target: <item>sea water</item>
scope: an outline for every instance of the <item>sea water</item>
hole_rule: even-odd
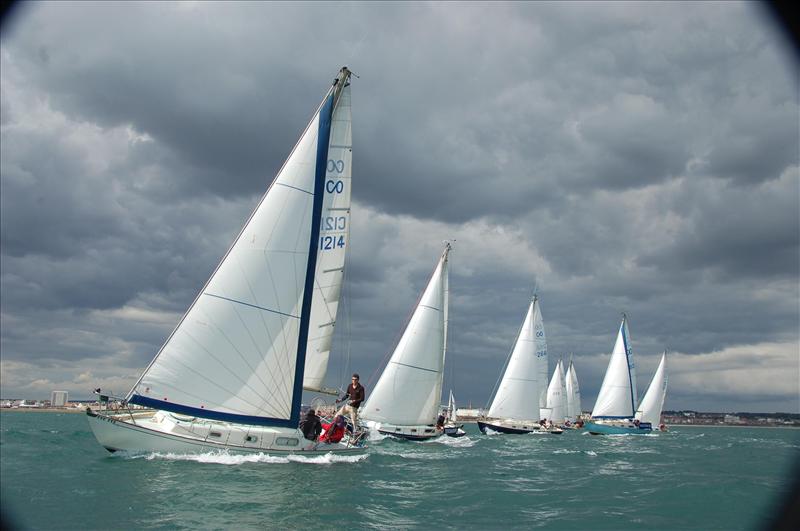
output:
[[[583,431],[567,431],[562,435],[481,435],[474,424],[465,426],[468,436],[422,443],[375,439],[363,456],[292,457],[211,453],[199,455],[159,454],[132,455],[110,454],[96,443],[83,414],[2,412],[0,416],[0,454],[3,520],[21,529],[329,529],[343,527],[390,529],[422,528],[477,529],[547,528],[554,529],[760,529],[765,527],[789,490],[800,451],[800,429],[676,427],[669,432],[650,436],[592,436]]]

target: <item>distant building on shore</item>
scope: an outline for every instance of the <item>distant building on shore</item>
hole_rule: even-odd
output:
[[[51,407],[66,407],[68,400],[68,391],[58,391],[56,390],[51,392]]]

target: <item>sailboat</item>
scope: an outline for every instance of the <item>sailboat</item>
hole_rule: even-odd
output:
[[[445,431],[436,427],[442,391],[447,338],[449,289],[448,278],[450,243],[445,241],[445,248],[431,277],[391,357],[373,390],[361,408],[360,417],[367,427],[382,434],[409,440],[426,440],[441,436]]]
[[[640,403],[635,415],[635,418],[640,421],[640,425],[644,423],[649,424],[655,429],[663,430],[663,426],[661,423],[661,414],[666,393],[668,378],[666,367],[666,351],[664,351],[657,369]]]
[[[487,417],[477,420],[479,430],[485,434],[489,430],[500,433],[515,434],[524,434],[539,430],[540,398],[540,381],[542,386],[546,379],[541,380],[541,358],[546,359],[547,354],[543,323],[537,297],[533,296],[508,360],[504,373],[488,411]]]
[[[558,428],[566,419],[567,413],[566,408],[567,404],[566,395],[566,386],[562,359],[556,365],[556,366],[547,390],[547,407],[546,409],[549,413],[548,422],[548,426],[552,424],[551,433],[561,434],[562,430]]]
[[[579,418],[581,414],[580,391],[576,372],[573,361],[571,358],[566,374],[565,379],[567,402],[567,421],[573,426]]]
[[[649,433],[652,427],[649,423],[641,422],[635,419],[637,404],[636,376],[632,350],[630,346],[630,336],[627,323],[627,318],[623,313],[623,317],[612,354],[592,412],[591,421],[586,423],[585,428],[592,434],[636,434]]]
[[[246,453],[317,453],[362,451],[345,443],[323,444],[305,440],[298,427],[303,389],[326,392],[322,385],[325,377],[343,279],[345,255],[349,242],[352,153],[350,71],[345,67],[340,70],[293,150],[200,293],[122,402],[121,411],[88,412],[89,423],[99,443],[110,451],[202,452],[220,450]]]
[[[453,392],[450,389],[448,403],[444,416],[445,423],[443,428],[445,435],[452,437],[460,437],[466,435],[466,433],[463,429],[463,424],[458,424],[457,412],[457,408]]]

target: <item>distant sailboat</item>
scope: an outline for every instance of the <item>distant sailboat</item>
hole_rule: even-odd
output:
[[[643,423],[649,424],[655,429],[661,425],[661,415],[667,387],[668,377],[666,367],[666,351],[664,351],[657,369],[644,396],[641,401],[635,415],[636,419]]]
[[[463,424],[458,424],[456,401],[452,389],[449,393],[448,405],[446,409],[445,415],[444,434],[453,437],[460,437],[466,435],[466,433],[463,429]]]
[[[540,388],[547,380],[541,380],[541,359],[547,355],[543,324],[538,299],[535,295],[531,301],[513,347],[501,381],[489,408],[487,417],[477,420],[479,429],[484,433],[490,430],[501,433],[516,434],[530,433],[539,429],[540,398]]]
[[[636,375],[627,322],[627,318],[624,314],[619,330],[615,345],[592,413],[591,422],[586,423],[585,427],[591,434],[624,434],[633,433],[637,434],[651,432],[650,424],[640,422],[634,418],[637,407]]]
[[[353,452],[359,450],[342,443],[320,444],[304,439],[298,427],[303,389],[326,392],[322,385],[325,376],[342,283],[346,249],[349,245],[351,178],[351,125],[350,70],[342,68],[290,155],[197,298],[123,401],[126,407],[118,412],[88,412],[90,425],[98,441],[109,450],[184,452],[227,450],[238,452],[303,453]],[[134,409],[129,404],[150,409]]]
[[[546,418],[554,425],[560,425],[566,420],[567,414],[566,408],[567,403],[565,379],[563,369],[563,364],[560,359],[555,368],[547,390],[547,409],[550,416]]]
[[[577,376],[573,361],[571,359],[570,361],[565,378],[566,384],[567,406],[567,419],[571,423],[575,423],[581,415],[581,405],[580,390]]]
[[[441,400],[447,339],[449,286],[448,278],[450,243],[446,243],[443,253],[414,311],[410,320],[378,382],[361,409],[360,417],[370,429],[374,429],[382,434],[410,440],[424,440],[441,436],[444,431],[435,427]]]

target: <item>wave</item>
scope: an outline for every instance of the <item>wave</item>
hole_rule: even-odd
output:
[[[122,455],[121,457],[129,459],[163,460],[174,461],[191,461],[206,464],[219,464],[233,466],[251,463],[284,464],[292,462],[297,463],[323,465],[338,463],[356,463],[364,460],[368,457],[367,453],[358,455],[338,455],[331,452],[322,455],[308,456],[293,454],[282,456],[276,456],[262,453],[252,454],[232,454],[223,451],[194,454],[165,453],[155,452],[137,455],[133,454]]]

